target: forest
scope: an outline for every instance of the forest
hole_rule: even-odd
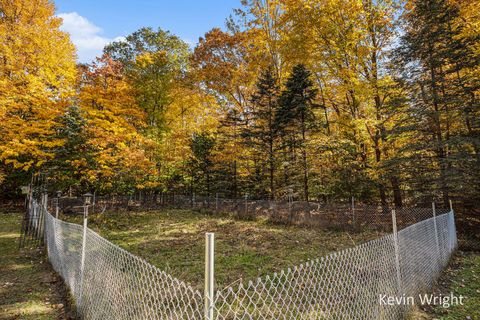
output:
[[[259,199],[283,199],[337,201],[355,198],[363,202],[400,206],[438,201],[447,204],[450,199],[474,207],[480,200],[480,0],[242,0],[235,11],[225,19],[225,26],[208,31],[193,47],[171,32],[146,26],[120,40],[108,44],[100,57],[90,64],[77,64],[76,50],[68,34],[60,30],[62,19],[56,16],[55,5],[51,0],[0,0],[0,186],[3,198],[19,197],[21,186],[29,183],[34,173],[46,173],[52,188],[72,193],[131,194],[138,191],[190,193]]]

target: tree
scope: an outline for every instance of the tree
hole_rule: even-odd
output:
[[[210,195],[211,189],[211,179],[213,162],[212,159],[212,153],[215,143],[214,139],[206,133],[193,135],[190,145],[192,151],[192,155],[187,163],[191,171],[193,182],[196,183],[200,190],[205,190],[207,195]]]
[[[93,166],[89,166],[87,176],[91,186],[105,190],[118,190],[124,192],[134,188],[143,188],[150,185],[150,180],[154,175],[154,165],[147,156],[145,151],[152,142],[141,134],[142,130],[145,126],[145,113],[137,104],[132,89],[123,73],[123,65],[119,62],[105,55],[92,64],[84,67],[82,71],[82,82],[80,86],[79,105],[84,115],[86,123],[85,128],[88,139],[88,143],[92,148],[95,160]]]
[[[215,27],[201,38],[191,57],[192,67],[192,76],[197,86],[203,89],[205,93],[216,100],[218,117],[220,125],[218,129],[219,133],[218,145],[222,150],[221,160],[226,168],[225,171],[230,173],[222,184],[227,185],[232,189],[232,196],[237,196],[239,175],[243,167],[248,167],[247,160],[243,156],[243,151],[240,138],[240,129],[244,124],[243,114],[248,113],[249,101],[256,72],[256,64],[252,64],[250,58],[251,37],[249,33],[236,30],[224,32]]]
[[[278,107],[278,99],[279,89],[277,85],[277,81],[274,75],[274,69],[270,66],[259,77],[256,87],[256,92],[251,96],[252,110],[246,116],[248,124],[245,127],[242,134],[247,146],[252,148],[254,152],[258,155],[259,162],[256,166],[264,166],[267,162],[269,187],[268,193],[271,200],[275,198],[275,181],[274,183],[276,164],[276,133],[275,118]]]
[[[63,143],[58,139],[53,139],[56,118],[62,114],[70,98],[74,93],[74,84],[76,79],[75,58],[75,49],[67,34],[59,30],[62,20],[55,16],[55,7],[50,0],[21,0],[5,1],[1,0],[0,5],[0,70],[0,130],[0,159],[2,167],[18,170],[27,170],[40,167],[53,156],[52,150]]]
[[[160,29],[156,31],[150,28],[142,28],[127,36],[124,40],[113,42],[105,47],[104,52],[113,59],[122,63],[126,75],[131,82],[138,105],[146,112],[148,125],[152,135],[158,139],[165,130],[164,114],[175,98],[172,94],[172,90],[181,83],[184,74],[188,69],[189,46],[179,38],[169,32]]]
[[[78,106],[74,105],[67,108],[66,112],[58,118],[56,132],[56,138],[63,141],[62,145],[55,149],[55,157],[49,165],[55,170],[55,176],[52,178],[60,190],[74,186],[78,186],[80,191],[85,190],[90,185],[87,179],[88,175],[88,170],[92,168],[95,162],[92,147],[89,143],[90,139],[86,131],[87,122],[81,110]]]
[[[286,80],[285,88],[280,95],[278,112],[276,114],[275,125],[280,135],[284,137],[292,150],[300,149],[302,160],[303,184],[303,197],[307,202],[309,198],[308,179],[308,172],[307,149],[308,133],[315,128],[315,117],[313,110],[315,105],[314,101],[318,90],[314,88],[310,73],[302,64],[294,66],[291,76]]]
[[[476,66],[471,59],[475,56],[469,42],[461,36],[462,27],[457,25],[459,17],[459,8],[444,0],[430,0],[426,1],[409,1],[405,15],[406,24],[399,57],[400,64],[404,76],[408,81],[411,100],[408,120],[409,128],[414,131],[417,138],[410,141],[405,147],[401,155],[415,175],[411,175],[412,182],[421,193],[423,185],[428,184],[431,189],[439,192],[445,205],[447,204],[452,192],[465,193],[456,188],[467,181],[473,185],[478,185],[478,170],[468,164],[478,156],[478,130],[471,126],[472,114],[476,114],[475,107],[478,103],[473,92],[478,89],[467,75]]]

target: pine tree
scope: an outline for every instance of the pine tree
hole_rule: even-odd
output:
[[[190,146],[192,154],[187,164],[190,169],[192,177],[192,192],[196,189],[202,191],[206,191],[206,195],[210,195],[211,187],[212,167],[213,165],[212,154],[215,144],[214,138],[204,132],[193,136]],[[193,186],[194,181],[197,185]]]
[[[74,105],[68,108],[66,112],[58,120],[59,125],[57,129],[56,138],[63,141],[63,145],[55,149],[55,157],[52,161],[51,167],[55,168],[57,183],[60,189],[71,186],[90,187],[86,179],[87,170],[94,165],[93,153],[88,142],[88,136],[85,129],[87,123],[81,112],[80,108]]]
[[[275,115],[278,108],[278,98],[279,90],[273,68],[269,67],[261,73],[256,85],[256,91],[251,98],[252,108],[251,112],[247,115],[248,119],[248,124],[243,130],[242,135],[247,146],[251,147],[255,152],[257,157],[261,161],[256,165],[262,167],[266,165],[268,169],[268,192],[270,199],[275,199],[275,182],[276,156],[275,158],[276,144]]]
[[[314,102],[317,92],[310,77],[310,73],[303,64],[299,64],[294,67],[290,76],[286,81],[285,88],[280,95],[279,104],[279,108],[275,118],[275,125],[279,134],[282,136],[287,143],[284,148],[289,147],[293,152],[295,158],[295,150],[299,148],[302,160],[303,184],[303,197],[307,202],[309,198],[308,181],[308,172],[307,149],[308,133],[315,128],[315,116],[313,112]]]
[[[459,29],[451,28],[458,16],[458,8],[445,0],[414,0],[409,3],[406,15],[406,29],[400,49],[400,58],[404,76],[410,85],[409,90],[411,99],[405,122],[410,132],[415,134],[416,138],[408,142],[402,155],[409,165],[411,180],[420,194],[426,184],[440,192],[444,203],[447,204],[455,185],[459,186],[466,181],[475,184],[476,168],[463,168],[472,158],[467,150],[473,148],[478,153],[474,130],[468,130],[468,124],[471,115],[468,111],[477,103],[461,97],[470,96],[462,93],[462,87],[460,66],[466,63],[468,46],[459,39]],[[465,117],[466,129],[457,121],[463,117]]]

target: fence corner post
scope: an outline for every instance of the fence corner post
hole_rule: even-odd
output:
[[[442,268],[442,259],[443,261],[442,252],[440,246],[439,240],[437,223],[436,210],[435,202],[432,202],[432,209],[434,228],[435,238],[438,254],[438,258],[437,260],[439,269],[438,272],[440,272]]]
[[[205,320],[214,320],[214,258],[214,233],[206,233],[205,259],[205,292],[204,296]]]
[[[83,233],[82,241],[81,256],[80,273],[79,294],[79,298],[78,303],[80,314],[82,311],[82,299],[83,291],[84,273],[85,261],[86,247],[86,243],[88,224],[88,206],[86,203],[84,206]]]
[[[403,295],[402,294],[402,283],[401,279],[400,260],[399,246],[398,235],[397,227],[396,214],[395,209],[393,209],[391,213],[392,217],[393,234],[394,240],[395,259],[396,267],[396,272],[398,291],[399,296]]]

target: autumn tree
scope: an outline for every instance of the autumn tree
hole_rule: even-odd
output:
[[[104,52],[113,59],[122,63],[126,74],[135,90],[135,95],[138,105],[146,111],[148,125],[152,130],[157,129],[157,134],[161,133],[165,127],[164,117],[166,110],[175,98],[172,93],[175,87],[182,79],[184,73],[187,69],[189,50],[188,45],[176,36],[167,31],[159,29],[155,31],[151,28],[142,28],[127,36],[124,40],[113,42],[105,47]]]
[[[242,153],[240,135],[244,122],[242,116],[249,109],[249,98],[252,93],[252,85],[255,79],[256,67],[250,62],[249,45],[251,39],[248,33],[235,30],[225,31],[215,28],[208,32],[201,38],[191,57],[192,73],[197,85],[205,90],[207,94],[215,98],[218,107],[219,129],[220,134],[217,143],[222,150],[221,160],[224,164],[217,164],[224,167],[224,171],[230,173],[225,176],[226,181],[220,184],[229,185],[233,192],[233,196],[237,196],[239,175],[247,174],[245,160]]]
[[[86,133],[89,138],[88,143],[93,148],[94,164],[88,168],[87,176],[90,186],[105,190],[126,190],[133,188],[143,188],[153,182],[149,179],[154,178],[153,164],[146,156],[146,150],[151,142],[140,133],[145,126],[145,113],[137,103],[132,88],[126,80],[121,63],[105,55],[83,69],[82,83],[80,87],[79,104],[86,121],[85,127]]]
[[[6,173],[20,170],[27,171],[37,169],[54,156],[51,150],[62,144],[61,140],[52,138],[54,134],[55,119],[62,114],[73,92],[76,77],[75,60],[75,49],[67,34],[59,30],[62,19],[55,17],[55,6],[50,0],[15,0],[13,1],[0,1],[0,76],[0,155],[0,180]]]

